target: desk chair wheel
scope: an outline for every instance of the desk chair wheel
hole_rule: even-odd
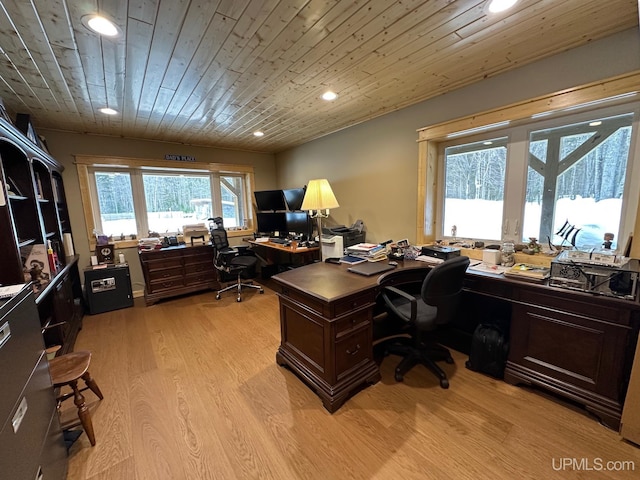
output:
[[[237,300],[238,303],[242,301],[241,297],[239,296],[238,295]]]
[[[220,300],[221,299],[221,295],[220,294],[216,294],[216,300]]]
[[[403,374],[397,371],[396,371],[394,376],[396,381],[399,382],[403,382]]]
[[[449,383],[448,379],[442,379],[441,378],[440,383],[441,388],[446,389],[450,388],[449,387]]]
[[[260,289],[259,292],[260,294],[264,294],[264,290],[262,289]]]

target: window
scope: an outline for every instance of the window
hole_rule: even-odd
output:
[[[470,238],[499,238],[502,224],[505,176],[507,156],[507,137],[499,139],[489,140],[449,147],[445,151],[444,226],[451,228],[451,237],[460,236]]]
[[[133,241],[154,234],[164,235],[181,233],[185,224],[208,224],[209,217],[222,216],[225,228],[232,230],[245,230],[253,227],[251,202],[253,179],[253,168],[240,165],[228,165],[199,163],[188,165],[192,168],[176,168],[174,162],[77,156],[78,171],[81,184],[87,186],[83,189],[83,201],[89,238],[94,239],[93,230],[113,237],[114,241]]]
[[[441,168],[439,205],[436,223],[436,238],[454,237],[494,241],[509,240],[525,243],[532,236],[545,244],[549,239],[555,244],[573,244],[581,248],[601,247],[605,233],[615,234],[613,249],[626,244],[628,232],[632,232],[637,203],[631,194],[630,173],[633,166],[631,151],[637,112],[637,105],[613,107],[594,112],[513,127],[507,130],[458,139],[440,144]]]

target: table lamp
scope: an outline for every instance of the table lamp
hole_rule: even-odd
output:
[[[301,207],[302,210],[308,210],[311,218],[316,218],[318,226],[318,234],[320,245],[320,260],[324,261],[322,250],[322,232],[321,219],[329,217],[329,209],[339,207],[338,203],[327,179],[315,179],[309,181],[306,190],[304,198]]]

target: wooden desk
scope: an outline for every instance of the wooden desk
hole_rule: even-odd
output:
[[[269,242],[258,242],[252,239],[242,239],[250,244],[253,251],[268,265],[273,265],[290,264],[294,266],[300,266],[309,264],[319,259],[319,247],[300,247],[294,248],[290,246]],[[286,255],[289,260],[285,262],[281,261],[282,255]]]
[[[316,263],[282,273],[272,277],[276,284],[280,303],[281,331],[281,343],[275,359],[280,366],[286,365],[310,385],[321,398],[326,409],[334,413],[350,395],[363,386],[377,382],[380,378],[379,368],[373,359],[372,342],[373,309],[380,282],[402,270],[412,269],[422,279],[429,267],[425,263],[406,261],[395,270],[384,275],[367,277],[348,272],[346,265]]]
[[[524,383],[543,388],[582,404],[606,425],[617,430],[619,424],[640,324],[640,306],[637,302],[596,295],[510,279],[497,275],[468,272],[465,284],[465,297],[461,317],[457,321],[468,326],[467,331],[472,332],[475,325],[492,317],[483,317],[483,312],[494,312],[488,305],[500,304],[510,328],[510,350],[504,380],[513,384]],[[280,302],[281,343],[276,356],[277,363],[289,367],[314,389],[330,412],[336,411],[350,395],[365,385],[377,382],[381,375],[373,359],[372,344],[373,309],[380,286],[424,278],[429,266],[416,261],[404,261],[394,270],[379,277],[364,277],[348,272],[345,265],[317,263],[273,276]]]

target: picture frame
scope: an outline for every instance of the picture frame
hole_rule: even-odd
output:
[[[15,126],[35,145],[39,147],[39,141],[38,136],[32,124],[30,114],[18,113],[16,117],[16,121]]]
[[[109,244],[105,245],[96,245],[95,253],[99,264],[113,264],[115,261],[115,248],[114,244]]]

